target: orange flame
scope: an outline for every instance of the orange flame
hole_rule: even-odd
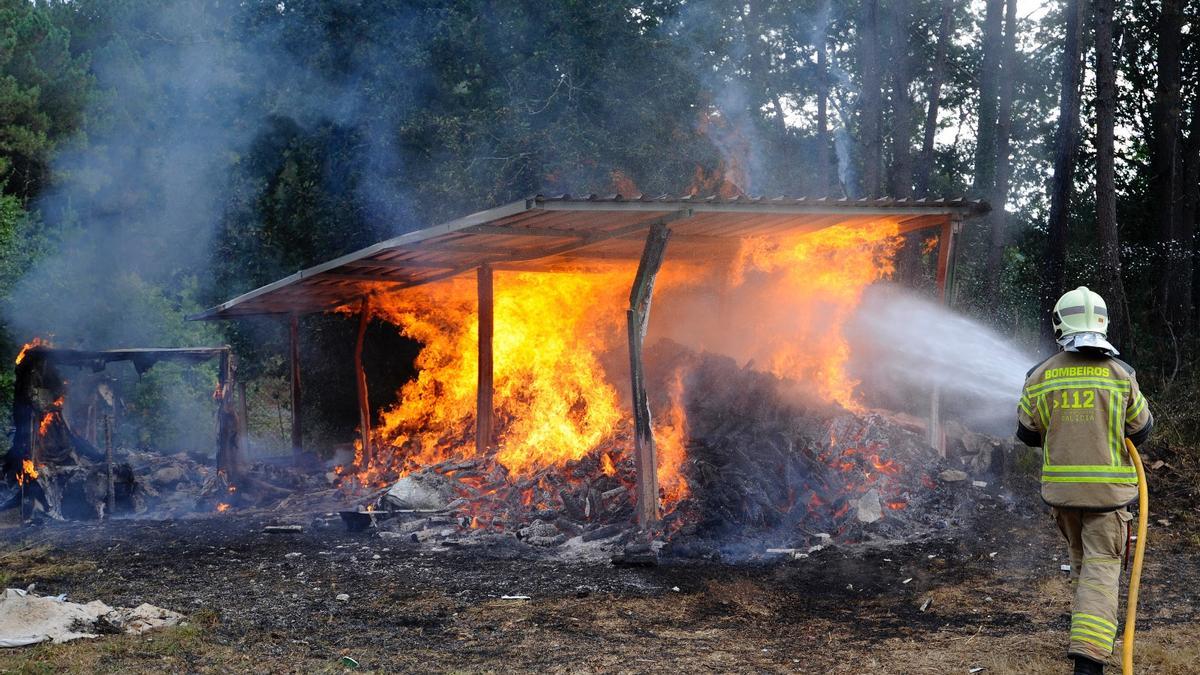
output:
[[[853,391],[859,382],[846,372],[851,350],[842,330],[870,284],[893,275],[893,256],[903,241],[893,220],[879,220],[867,226],[840,225],[784,239],[747,239],[743,243],[732,271],[732,285],[745,289],[750,295],[748,307],[758,314],[750,318],[752,341],[749,356],[780,377],[813,384],[819,397],[837,402],[851,411],[862,411]]]
[[[23,345],[15,360],[15,364],[21,364],[29,350],[35,347],[42,346],[49,346],[49,342],[38,337],[35,337],[29,342]]]
[[[635,265],[631,262],[545,273],[496,271],[494,285],[494,405],[497,427],[494,459],[512,479],[594,455],[606,476],[618,475],[617,464],[632,451],[629,434],[631,412],[622,397],[629,384],[618,366],[625,358],[625,310]],[[727,352],[780,376],[807,384],[816,396],[857,411],[856,382],[846,371],[851,351],[841,331],[868,285],[892,274],[892,257],[902,241],[895,222],[884,219],[865,226],[842,225],[784,238],[746,240],[740,245],[727,274],[668,262],[659,275],[656,294],[665,305],[707,283],[725,284],[741,313],[735,321],[676,322],[684,332],[700,325],[739,326],[738,335],[717,340],[678,338],[691,346]],[[401,387],[396,405],[384,411],[373,428],[373,456],[367,459],[356,442],[355,480],[373,486],[417,469],[451,459],[479,456],[474,440],[478,357],[476,291],[473,278],[457,278],[397,292],[382,286],[373,289],[372,312],[423,345],[416,361],[418,376]],[[665,507],[687,497],[689,487],[681,471],[687,458],[688,423],[684,405],[683,373],[677,371],[667,387],[669,406],[655,413],[654,431],[658,452],[657,474]],[[899,467],[863,453],[857,465],[884,474]],[[462,483],[487,495],[495,490],[494,478],[464,477]],[[471,513],[473,526],[500,527],[485,513]],[[527,505],[541,504],[544,493],[529,491],[517,495]]]
[[[546,274],[498,271],[495,282],[494,388],[497,418],[502,422],[496,459],[512,473],[521,474],[579,459],[592,451],[612,435],[624,418],[616,389],[606,378],[599,357],[615,348],[623,321],[621,307],[631,275],[611,270],[588,273]],[[402,387],[399,404],[384,412],[376,433],[385,444],[400,451],[404,465],[390,468],[406,470],[442,461],[456,455],[473,456],[478,354],[474,282],[458,279],[444,283],[381,296],[374,310],[424,346],[416,362],[420,375]],[[371,482],[388,463],[370,468],[365,481]]]
[[[608,453],[601,453],[600,457],[601,459],[601,468],[604,474],[608,476],[612,476],[615,475],[617,470],[613,461]]]
[[[686,480],[680,471],[686,457],[687,424],[684,403],[684,387],[681,372],[677,370],[669,385],[670,406],[663,420],[657,423],[654,431],[657,456],[657,478],[662,497],[662,505],[665,509],[685,498],[689,492]]]
[[[232,506],[228,503],[221,502],[216,505],[216,511],[222,513],[228,511]]]

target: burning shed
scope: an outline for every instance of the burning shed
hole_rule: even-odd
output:
[[[2,461],[4,476],[15,478],[19,490],[3,508],[20,505],[23,518],[37,509],[53,518],[96,518],[137,511],[148,486],[138,486],[132,465],[115,456],[112,438],[116,405],[113,390],[103,383],[95,388],[91,397],[83,396],[76,402],[75,420],[82,433],[68,423],[68,382],[63,369],[100,373],[113,363],[131,363],[140,376],[157,363],[170,362],[192,366],[212,360],[218,361],[218,381],[213,397],[216,409],[217,435],[216,462],[222,480],[243,481],[243,468],[240,452],[239,423],[233,403],[236,363],[230,347],[164,348],[137,348],[90,350],[56,348],[36,339],[23,348],[16,360],[12,415],[14,424],[13,445]]]
[[[965,200],[692,198],[538,196],[405,234],[286,277],[191,317],[203,321],[273,314],[289,321],[293,400],[301,398],[297,317],[316,312],[359,314],[356,362],[361,428],[357,457],[345,476],[374,486],[432,467],[455,479],[449,493],[473,502],[505,502],[538,513],[578,512],[590,520],[598,510],[649,527],[690,492],[681,469],[690,445],[684,366],[708,369],[687,379],[741,389],[743,407],[754,395],[774,396],[781,380],[807,381],[810,404],[866,414],[845,367],[849,352],[840,330],[867,285],[892,275],[894,257],[908,233],[927,229],[926,253],[936,252],[936,284],[944,300],[953,281],[954,240],[965,220],[988,211],[986,203]],[[417,379],[406,384],[395,407],[372,416],[361,359],[363,334],[369,316],[383,317],[423,344]],[[795,439],[778,443],[779,462],[841,461],[884,476],[895,464],[877,451],[887,443],[862,429],[837,421],[828,425],[827,450],[851,440],[855,448],[839,448],[833,460],[813,447],[795,448]],[[785,495],[763,496],[760,505],[782,512],[823,502],[822,494],[798,495],[792,486]],[[902,508],[870,479],[856,483],[853,499],[874,496],[875,508]],[[643,344],[652,324],[672,340],[647,364]],[[512,526],[494,508],[469,516],[471,528]],[[942,445],[936,393],[925,430],[933,447]],[[650,307],[657,280],[661,297],[681,299],[650,322]],[[580,491],[563,489],[584,474],[597,476]],[[301,418],[293,413],[293,447],[300,452]],[[739,368],[707,354],[726,353],[747,365]]]

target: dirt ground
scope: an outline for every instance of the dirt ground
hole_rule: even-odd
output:
[[[353,669],[396,672],[649,672],[667,668],[686,672],[923,673],[1064,673],[1069,613],[1066,574],[1058,569],[1065,554],[1044,506],[1031,499],[1014,511],[985,514],[976,529],[938,541],[871,551],[844,547],[821,550],[808,559],[738,564],[671,562],[655,568],[619,568],[605,562],[565,562],[528,547],[445,549],[345,531],[339,524],[308,526],[299,534],[265,534],[266,515],[226,514],[168,521],[120,521],[0,530],[0,580],[14,588],[36,584],[36,592],[126,606],[147,602],[189,614],[189,625],[144,636],[109,636],[59,645],[0,651],[1,672],[341,672]],[[1196,509],[1177,497],[1155,510],[1143,586],[1138,638],[1139,673],[1198,673],[1200,634],[1196,608],[1200,578]]]

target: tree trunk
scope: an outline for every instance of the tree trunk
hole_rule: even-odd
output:
[[[1116,104],[1116,72],[1113,55],[1113,30],[1114,0],[1095,0],[1096,78],[1096,114],[1097,124],[1096,147],[1096,198],[1098,237],[1100,249],[1098,288],[1109,307],[1109,341],[1128,349],[1132,347],[1128,306],[1121,274],[1120,246],[1116,218],[1116,206],[1114,152],[1114,135]]]
[[[979,83],[979,96],[975,159],[974,192],[981,196],[990,195],[994,187],[995,174],[997,106],[1002,44],[1001,39],[1001,29],[1005,5],[1005,0],[987,0],[983,29],[982,60]]]
[[[890,22],[892,63],[893,97],[892,163],[890,181],[891,196],[897,198],[912,197],[914,176],[912,140],[914,134],[915,104],[909,92],[916,66],[910,36],[911,0],[898,0],[893,4],[894,12]]]
[[[862,83],[860,118],[860,133],[862,152],[862,197],[879,197],[881,192],[882,142],[882,83],[879,52],[878,0],[864,0],[859,41],[859,51],[861,59]]]
[[[1048,322],[1055,301],[1065,290],[1065,273],[1068,209],[1071,195],[1076,151],[1078,143],[1079,123],[1081,51],[1081,33],[1083,9],[1083,0],[1069,0],[1066,9],[1066,31],[1062,63],[1059,118],[1054,147],[1054,173],[1051,186],[1046,265],[1044,270],[1040,317]],[[1048,347],[1054,349],[1052,342]]]
[[[922,147],[915,176],[916,196],[922,198],[929,196],[930,184],[934,160],[933,156],[942,87],[944,79],[948,48],[953,28],[953,18],[954,0],[943,0],[941,11],[941,19],[938,32],[936,57],[931,70],[928,99]]]
[[[995,187],[987,197],[993,209],[988,216],[991,237],[987,261],[985,299],[988,305],[994,307],[998,305],[1004,248],[1008,237],[1008,218],[1005,209],[1011,176],[1011,132],[1016,60],[1016,20],[1017,0],[1007,0],[1005,15],[1005,36],[1000,77],[999,96],[995,142]]]
[[[1181,147],[1181,106],[1183,0],[1163,0],[1158,29],[1157,83],[1153,113],[1154,137],[1151,161],[1151,183],[1155,207],[1158,211],[1159,236],[1164,257],[1158,266],[1164,272],[1159,284],[1159,299],[1164,311],[1163,320],[1173,325],[1183,325],[1190,314],[1190,274],[1183,276],[1184,261],[1190,257],[1191,241],[1186,237],[1189,227],[1183,225],[1180,212],[1182,187]]]
[[[1200,104],[1193,104],[1188,136],[1185,151],[1185,166],[1183,204],[1180,215],[1180,221],[1191,243],[1191,258],[1186,260],[1187,273],[1193,280],[1191,298],[1195,298],[1200,291],[1195,284],[1200,280],[1200,268],[1194,262],[1197,255],[1195,233],[1200,215]],[[1193,311],[1187,333],[1191,334],[1196,324],[1196,317]]]
[[[831,141],[828,119],[829,76],[828,71],[827,36],[823,34],[817,37],[817,64],[818,68],[817,81],[817,156],[824,173],[824,182],[826,186],[826,195],[832,197],[840,193],[836,154]]]

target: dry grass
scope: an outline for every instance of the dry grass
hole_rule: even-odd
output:
[[[1060,675],[1070,670],[1065,654],[1066,633],[1054,631],[1001,638],[990,638],[984,635],[938,638],[888,646],[891,651],[879,672],[901,674],[924,674],[967,673],[970,667],[983,667],[982,675]],[[1200,626],[1182,625],[1138,633],[1135,666],[1138,674],[1155,675],[1194,675],[1200,662]],[[1120,645],[1110,661],[1108,672],[1120,672]]]
[[[95,562],[84,560],[65,561],[57,558],[48,546],[42,545],[24,549],[18,549],[0,557],[0,588],[15,585],[22,587],[31,583],[69,579],[94,571],[96,567]]]

